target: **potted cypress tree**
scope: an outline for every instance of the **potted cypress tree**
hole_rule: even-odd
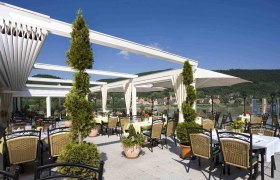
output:
[[[96,124],[94,112],[93,114],[93,119],[91,121],[91,126],[90,124],[91,127],[91,131],[90,129],[89,136],[92,137],[96,137],[98,133],[98,125]]]
[[[91,129],[91,121],[93,118],[92,107],[91,109],[90,102],[86,99],[90,91],[89,76],[85,70],[92,68],[93,60],[93,53],[91,47],[89,36],[89,30],[80,10],[78,10],[77,16],[75,20],[72,25],[71,40],[71,44],[68,52],[67,53],[67,61],[68,65],[76,71],[74,75],[73,86],[68,94],[67,94],[65,102],[65,106],[67,113],[70,117],[72,119],[71,134],[72,143],[67,146],[64,151],[62,151],[58,159],[59,162],[70,162],[89,165],[98,166],[99,154],[96,145],[92,143],[83,142],[83,139],[88,136]],[[73,173],[78,171],[74,168],[69,169],[65,169],[61,168],[60,171],[68,171]]]
[[[191,84],[193,83],[193,74],[192,67],[187,60],[184,64],[182,75],[183,77],[183,82],[185,86],[187,94],[187,96],[186,100],[182,104],[182,110],[184,118],[184,122],[179,123],[176,130],[177,136],[180,141],[181,154],[181,158],[189,158],[191,149],[187,133],[187,128],[196,128],[201,126],[195,123],[195,119],[197,115],[195,111],[192,106],[193,106],[194,102],[196,99],[196,94],[194,88]]]

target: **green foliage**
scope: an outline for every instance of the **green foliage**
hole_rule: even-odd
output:
[[[196,120],[194,119],[198,116],[197,115],[195,111],[192,106],[191,106],[185,102],[183,102],[182,105],[182,110],[184,118],[186,122],[192,122]]]
[[[90,42],[89,34],[89,30],[87,25],[82,15],[82,11],[78,10],[77,16],[75,20],[72,25],[72,29],[71,36],[72,37],[71,41],[71,45],[67,54],[68,59],[67,62],[69,65],[71,67],[78,70],[90,69],[92,68],[93,58],[93,54]]]
[[[185,86],[188,86],[193,83],[193,74],[192,67],[189,63],[188,61],[185,61],[183,68],[182,77],[183,75],[183,82]]]
[[[194,122],[197,115],[195,111],[192,107],[196,99],[196,95],[194,87],[191,85],[193,82],[193,74],[192,67],[187,60],[184,64],[182,75],[183,77],[183,82],[185,86],[187,95],[186,102],[185,100],[182,104],[182,110],[184,118],[186,122]]]
[[[75,87],[77,92],[83,96],[85,97],[90,91],[89,89],[90,87],[89,79],[90,79],[89,75],[85,72],[84,71],[80,71],[76,73],[75,72],[73,86]]]
[[[187,133],[187,128],[198,128],[202,127],[198,124],[194,122],[180,122],[182,123],[178,123],[176,130],[176,134],[178,139],[179,139],[181,144],[189,145],[189,141]]]
[[[97,167],[99,166],[100,155],[95,144],[83,142],[79,144],[75,143],[71,143],[68,145],[66,147],[60,154],[58,158],[58,162],[68,162],[81,164],[85,164]],[[65,174],[80,175],[87,178],[94,178],[96,174],[91,171],[85,171],[84,169],[75,167],[76,168],[70,167],[62,167],[58,169],[59,172]]]
[[[128,137],[123,137],[121,140],[122,143],[124,147],[132,147],[136,145],[141,146],[144,144],[144,137],[143,139],[142,135],[136,133],[136,132],[133,125],[131,124],[128,131],[129,133]]]
[[[194,102],[196,99],[196,93],[194,87],[191,85],[189,85],[186,90],[187,90],[187,102],[191,105],[189,106],[193,106]]]
[[[74,76],[73,86],[69,94],[67,94],[66,99],[64,104],[66,108],[67,114],[71,117],[72,121],[71,135],[74,142],[78,139],[79,143],[81,143],[83,138],[87,137],[89,132],[92,127],[91,120],[93,119],[92,114],[92,109],[90,103],[87,99],[87,95],[89,94],[89,86],[90,88],[89,79],[89,75],[85,71],[86,68],[92,68],[93,58],[93,54],[90,43],[89,36],[89,31],[87,26],[83,18],[81,10],[79,10],[77,14],[76,20],[73,22],[71,35],[72,39],[71,41],[71,45],[67,54],[68,59],[67,62],[69,66],[77,70]]]

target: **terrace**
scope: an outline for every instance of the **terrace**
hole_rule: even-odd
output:
[[[0,61],[1,65],[0,72],[0,90],[1,110],[10,114],[13,98],[19,101],[21,97],[46,97],[46,119],[51,116],[51,98],[56,97],[65,97],[72,86],[54,85],[47,85],[43,83],[71,83],[74,81],[67,79],[61,79],[57,80],[53,79],[28,77],[32,69],[59,71],[59,72],[70,73],[76,72],[75,70],[65,66],[48,64],[36,63],[37,57],[48,34],[51,33],[59,36],[70,37],[71,28],[70,24],[53,19],[48,16],[17,7],[4,3],[0,3],[0,28],[1,32],[0,43],[1,52]],[[179,157],[180,151],[179,145],[174,145],[174,141],[168,138],[168,148],[165,147],[162,149],[155,146],[152,153],[146,145],[142,149],[139,157],[133,160],[127,159],[123,153],[122,143],[119,136],[115,135],[106,136],[101,130],[99,136],[86,138],[85,141],[96,144],[98,149],[101,154],[101,160],[105,161],[103,179],[208,179],[208,162],[202,160],[202,167],[193,162],[189,172],[185,171],[190,160],[183,160]],[[183,113],[181,105],[186,98],[187,94],[183,82],[182,69],[171,70],[139,77],[137,75],[120,72],[112,72],[105,70],[86,69],[86,72],[91,75],[98,75],[124,78],[124,80],[110,83],[95,81],[90,81],[91,86],[90,91],[95,92],[101,91],[102,97],[102,112],[107,112],[106,102],[107,102],[107,92],[120,92],[124,93],[126,108],[126,114],[131,114],[129,123],[133,125],[137,132],[143,134],[141,127],[147,125],[151,126],[154,121],[143,118],[141,122],[136,122],[137,111],[136,100],[137,92],[146,92],[161,91],[167,88],[174,90],[179,113],[176,122],[180,123],[184,121]],[[222,86],[229,86],[241,83],[248,83],[249,81],[236,77],[199,68],[197,61],[147,46],[139,44],[105,34],[90,30],[90,41],[93,43],[134,53],[174,63],[184,64],[187,60],[192,67],[195,80],[193,84],[195,88]],[[264,164],[265,170],[260,165],[258,170],[265,174],[262,176],[258,176],[258,179],[267,179],[280,176],[279,170],[271,171],[271,167],[274,161],[270,162],[270,157],[265,157],[267,158]],[[235,179],[241,179],[248,177],[247,172],[238,168],[232,168],[231,175],[223,175],[224,178]],[[24,164],[25,172],[20,175],[20,179],[32,179],[34,176],[34,163]],[[264,146],[259,147],[260,149],[271,150],[271,159],[275,158],[275,164],[278,168],[280,163],[278,153],[280,150],[277,143],[272,150]],[[209,129],[219,128],[223,129],[226,121],[231,119],[226,118],[225,122],[216,113],[215,118],[215,125]],[[275,125],[277,135],[273,141],[278,141],[279,129],[277,116],[274,122],[273,116],[269,119],[264,119],[266,123]],[[12,129],[9,115],[3,115],[0,120],[2,126]],[[102,117],[97,117],[101,126],[109,124],[110,117],[104,116]],[[212,175],[215,179],[219,178],[222,167],[219,165],[214,168]],[[204,124],[209,118],[197,118],[196,122],[200,123],[204,129]],[[39,139],[40,143],[46,140],[49,135],[44,131]],[[48,158],[46,154],[48,148],[43,148],[44,163],[48,162]],[[169,119],[162,116],[162,127]],[[63,122],[55,122],[55,126],[63,126]],[[121,125],[117,126],[118,131],[123,131]],[[26,82],[40,82],[40,84],[29,84]],[[136,125],[141,128],[136,130]],[[24,130],[28,125],[24,124]],[[252,132],[248,128],[247,133]],[[121,117],[117,117],[119,122]],[[267,144],[271,143],[272,141],[268,141]]]

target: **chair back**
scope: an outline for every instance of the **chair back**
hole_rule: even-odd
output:
[[[262,121],[264,125],[265,125],[268,119],[269,115],[268,113],[264,113],[266,114],[262,114]]]
[[[223,124],[226,124],[227,120],[228,115],[227,117],[227,115],[223,115],[220,127],[221,128]]]
[[[61,128],[48,129],[48,142],[50,147],[49,148],[49,153],[51,157],[57,157],[61,151],[65,149],[65,148],[71,141],[70,135],[69,128],[65,127],[59,127]]]
[[[109,117],[108,122],[108,128],[116,128],[117,126],[118,117]]]
[[[202,125],[204,130],[205,129],[210,130],[210,129],[214,129],[215,127],[215,121],[214,120],[206,119],[207,120],[203,120]]]
[[[194,128],[190,129],[188,128],[187,130],[190,141],[192,154],[195,156],[201,157],[206,159],[210,159],[211,157],[212,139],[212,132],[206,129],[198,128]]]
[[[220,114],[220,112],[216,112],[215,115],[214,119],[215,121],[215,127],[218,125],[221,112]]]
[[[13,175],[12,173],[8,171],[0,170],[0,176],[2,177],[3,175],[3,179],[12,180],[18,180],[19,178],[19,167],[16,167],[15,172]]]
[[[29,130],[27,131],[20,131],[9,133],[4,135],[5,147],[7,151],[9,163],[12,164],[19,164],[27,162],[35,161],[37,159],[38,155],[38,148],[41,135],[41,131]]]
[[[255,117],[251,117],[250,122],[252,124],[261,124],[262,122],[262,117],[254,116]]]
[[[92,166],[84,164],[71,163],[67,162],[61,163],[55,163],[36,167],[34,176],[34,180],[56,179],[73,179],[79,179],[83,180],[94,179],[102,180],[103,178],[103,173],[104,163],[102,160],[97,167]],[[51,169],[61,169],[62,167],[64,171],[65,172],[61,173],[58,171],[52,172]]]
[[[252,166],[253,161],[252,156],[252,134],[248,135],[239,133],[231,132],[219,132],[217,129],[217,133],[222,152],[224,162],[227,164],[231,165],[245,169],[247,169]]]
[[[140,122],[142,121],[142,117],[141,116],[137,116],[136,115],[132,116],[132,121],[134,118],[135,121]]]
[[[275,137],[277,132],[277,127],[273,125],[268,124],[264,125],[260,124],[250,124],[249,129],[252,134],[259,134],[261,129],[263,130],[263,135],[268,136],[270,136]]]
[[[277,115],[272,115],[272,125],[278,126],[279,128],[279,124]]]
[[[160,138],[161,136],[161,134],[163,126],[163,122],[160,120],[156,120],[154,121],[153,121],[152,125],[152,129],[151,138]]]
[[[121,117],[120,119],[120,123],[122,132],[125,132],[125,130],[130,122],[130,117]]]
[[[174,135],[177,124],[177,122],[173,119],[171,119],[167,121],[166,134],[167,137],[171,137],[170,136]]]

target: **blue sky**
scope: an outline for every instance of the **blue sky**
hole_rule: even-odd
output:
[[[197,60],[200,67],[213,70],[218,69],[280,69],[280,1],[274,0],[198,0],[152,0],[86,0],[82,1],[64,0],[55,1],[55,0],[42,1],[38,0],[6,0],[4,2],[48,15],[52,18],[71,23],[75,18],[77,9],[81,7],[85,18],[91,29],[129,40],[139,43],[152,46],[179,55]],[[153,70],[172,68],[180,68],[181,65],[155,59],[148,58],[144,56],[128,53],[121,52],[118,50],[93,44],[93,49],[95,58],[94,69],[131,73],[135,73]],[[69,46],[69,38],[60,37],[49,34],[40,54],[36,62],[65,65],[65,53]],[[65,74],[54,72],[44,72],[43,73],[50,73],[64,77],[72,78],[72,74]],[[33,71],[32,74],[38,73],[38,71]],[[93,77],[94,80],[102,77]]]

